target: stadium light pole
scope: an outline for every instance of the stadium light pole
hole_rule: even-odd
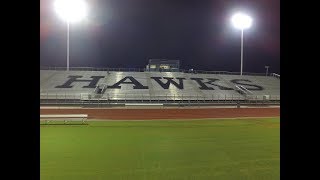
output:
[[[243,42],[244,30],[250,28],[252,24],[252,18],[249,16],[243,13],[237,13],[232,16],[231,21],[234,27],[237,29],[241,30],[241,66],[240,74],[242,77],[243,67]]]
[[[265,66],[266,70],[266,77],[268,74],[268,70],[270,66]]]
[[[55,0],[54,5],[54,7],[55,11],[60,18],[67,23],[67,71],[69,71],[69,58],[70,60],[69,51],[69,34],[70,24],[78,22],[82,20],[87,17],[88,12],[87,3],[86,4],[85,0]]]

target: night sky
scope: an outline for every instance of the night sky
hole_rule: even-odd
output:
[[[180,59],[182,68],[187,69],[191,68],[201,70],[224,71],[240,72],[240,46],[241,32],[233,28],[230,23],[230,17],[236,10],[242,10],[253,16],[253,26],[244,32],[244,72],[265,72],[265,65],[270,65],[270,72],[280,73],[280,0],[169,0],[87,0],[90,7],[88,20],[70,26],[70,66],[93,67],[113,67],[144,68],[149,59]],[[66,47],[67,25],[55,15],[53,7],[53,0],[40,0],[40,66],[66,66]]]

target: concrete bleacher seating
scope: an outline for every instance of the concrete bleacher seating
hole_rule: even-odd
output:
[[[238,84],[233,82],[233,80],[250,85],[241,85],[251,90],[250,91],[252,97],[256,96],[256,99],[262,99],[264,95],[268,95],[277,99],[280,100],[280,79],[272,76],[262,76],[217,74],[196,74],[177,72],[122,72],[92,71],[70,71],[40,70],[40,89],[41,87],[40,99],[81,99],[81,94],[88,94],[91,99],[95,98],[95,87],[104,83],[110,87],[126,77],[132,77],[144,86],[148,88],[133,89],[134,84],[125,84],[132,81],[129,79],[120,84],[121,88],[107,88],[99,98],[101,100],[124,100],[128,101],[135,100],[155,101],[186,100],[224,100],[237,99],[241,100],[246,98],[246,96],[236,91],[236,87]],[[92,80],[91,76],[102,76],[94,87],[86,88],[90,82],[81,82],[79,81],[71,83],[71,88],[60,87],[69,80],[69,76],[78,76],[78,80]],[[181,85],[178,78],[183,78],[183,87],[177,88],[172,82],[167,89],[162,87],[153,77],[158,78],[164,85],[167,81],[165,78],[173,78],[172,80],[177,83],[178,86]],[[200,89],[201,85],[192,78],[202,78],[202,82],[207,82],[208,82],[208,78],[217,80],[213,82],[215,85],[211,85],[206,83],[206,86],[213,89]],[[229,88],[227,89],[221,89],[217,85]],[[250,86],[251,85],[262,87],[261,89]]]

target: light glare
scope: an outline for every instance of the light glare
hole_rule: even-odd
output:
[[[83,19],[87,16],[87,5],[85,1],[83,0],[56,0],[54,3],[54,7],[56,12],[61,19],[69,23],[77,22]]]
[[[241,30],[247,29],[251,27],[252,23],[252,18],[249,16],[245,14],[241,13],[236,13],[236,14],[232,16],[231,21],[234,27]]]

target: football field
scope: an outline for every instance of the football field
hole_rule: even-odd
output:
[[[126,121],[89,121],[89,125],[65,125],[61,124],[53,125],[40,124],[40,172],[41,180],[121,180],[125,179],[136,180],[183,180],[234,179],[238,180],[245,179],[264,179],[273,180],[280,179],[280,118],[244,118],[242,119],[218,119],[196,120]]]

